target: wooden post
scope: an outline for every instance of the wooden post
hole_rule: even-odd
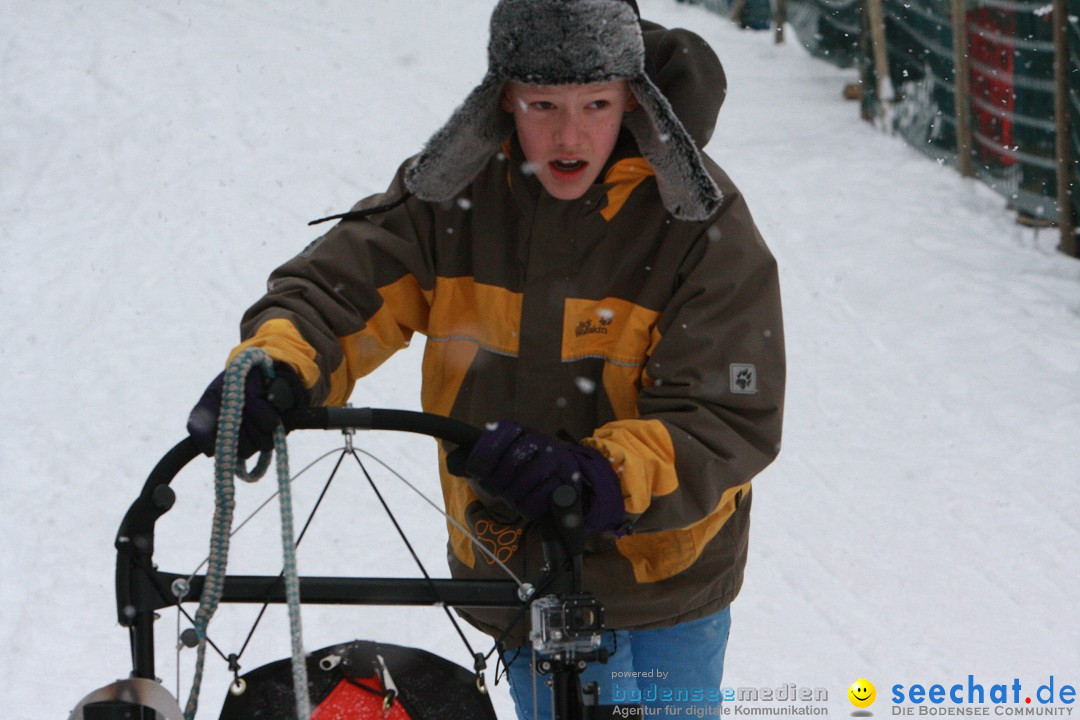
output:
[[[731,8],[731,19],[737,24],[742,25],[742,16],[745,10],[746,0],[733,0]]]
[[[883,129],[891,132],[891,107],[889,103],[895,102],[895,94],[892,89],[888,63],[887,42],[885,32],[885,17],[883,0],[865,0],[864,7],[867,12],[871,49],[875,74],[875,84],[877,104],[877,118],[880,122]]]
[[[1054,37],[1054,75],[1055,89],[1054,102],[1058,218],[1060,234],[1060,251],[1076,257],[1078,249],[1073,225],[1070,189],[1072,182],[1072,163],[1068,74],[1069,70],[1068,27],[1069,22],[1065,0],[1052,0],[1052,14]]]
[[[955,126],[957,145],[957,161],[958,169],[963,176],[970,177],[974,175],[970,113],[970,103],[968,51],[968,38],[965,0],[951,0],[952,10],[952,31],[953,43]]]
[[[783,28],[786,21],[786,0],[776,0],[775,31],[774,38],[775,44],[782,44],[784,41],[784,32]]]

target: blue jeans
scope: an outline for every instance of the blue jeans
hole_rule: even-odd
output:
[[[606,664],[592,663],[580,676],[582,685],[595,681],[600,689],[599,701],[601,705],[621,704],[645,706],[648,713],[666,718],[697,717],[689,709],[719,707],[724,658],[731,622],[729,606],[712,615],[670,627],[641,630],[620,630],[604,632],[604,645],[611,654]],[[543,720],[552,716],[551,692],[545,683],[546,676],[534,676],[532,671],[533,651],[528,645],[519,650],[510,649],[502,656],[508,667],[511,694],[520,720]]]

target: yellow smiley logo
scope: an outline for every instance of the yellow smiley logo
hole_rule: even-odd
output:
[[[873,684],[865,679],[861,678],[849,687],[848,692],[849,699],[854,706],[858,708],[867,708],[876,700],[876,690]]]

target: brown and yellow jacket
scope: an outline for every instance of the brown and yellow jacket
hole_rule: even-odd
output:
[[[242,347],[259,346],[297,368],[316,403],[339,405],[348,400],[354,385],[419,333],[427,337],[422,373],[422,409],[478,425],[507,418],[549,434],[567,433],[608,456],[620,476],[631,533],[588,538],[584,582],[604,605],[609,627],[633,628],[670,625],[721,610],[739,593],[746,558],[752,480],[779,452],[785,372],[782,320],[776,263],[759,235],[741,194],[722,170],[707,157],[705,162],[725,199],[708,222],[676,221],[662,206],[654,175],[628,136],[622,138],[600,181],[578,201],[556,201],[523,169],[524,157],[512,137],[453,203],[427,203],[407,194],[400,171],[386,193],[363,200],[355,209],[391,208],[342,222],[272,274],[267,294],[244,315]],[[708,140],[725,87],[719,64],[683,66],[686,31],[653,32],[651,51],[663,89],[700,145]],[[540,568],[539,533],[482,504],[467,481],[449,474],[441,451],[440,470],[446,509],[521,576],[535,576]],[[451,525],[448,561],[456,577],[501,577],[501,572]],[[503,631],[511,614],[471,609],[468,619],[493,635]],[[703,93],[712,99],[702,104],[679,101]],[[522,641],[525,628],[516,628],[510,637]]]

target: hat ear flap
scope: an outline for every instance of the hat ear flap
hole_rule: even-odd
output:
[[[442,128],[433,136],[405,173],[405,185],[419,199],[427,201],[442,201],[450,199],[462,190],[479,172],[513,130],[513,118],[501,109],[501,99],[504,82],[489,74],[470,94]]]
[[[624,124],[634,137],[643,155],[655,172],[659,191],[664,205],[676,218],[692,221],[706,221],[716,210],[722,201],[722,193],[705,168],[701,154],[692,138],[674,112],[669,102],[646,75],[630,81],[630,87],[638,101],[638,108],[624,116]]]

